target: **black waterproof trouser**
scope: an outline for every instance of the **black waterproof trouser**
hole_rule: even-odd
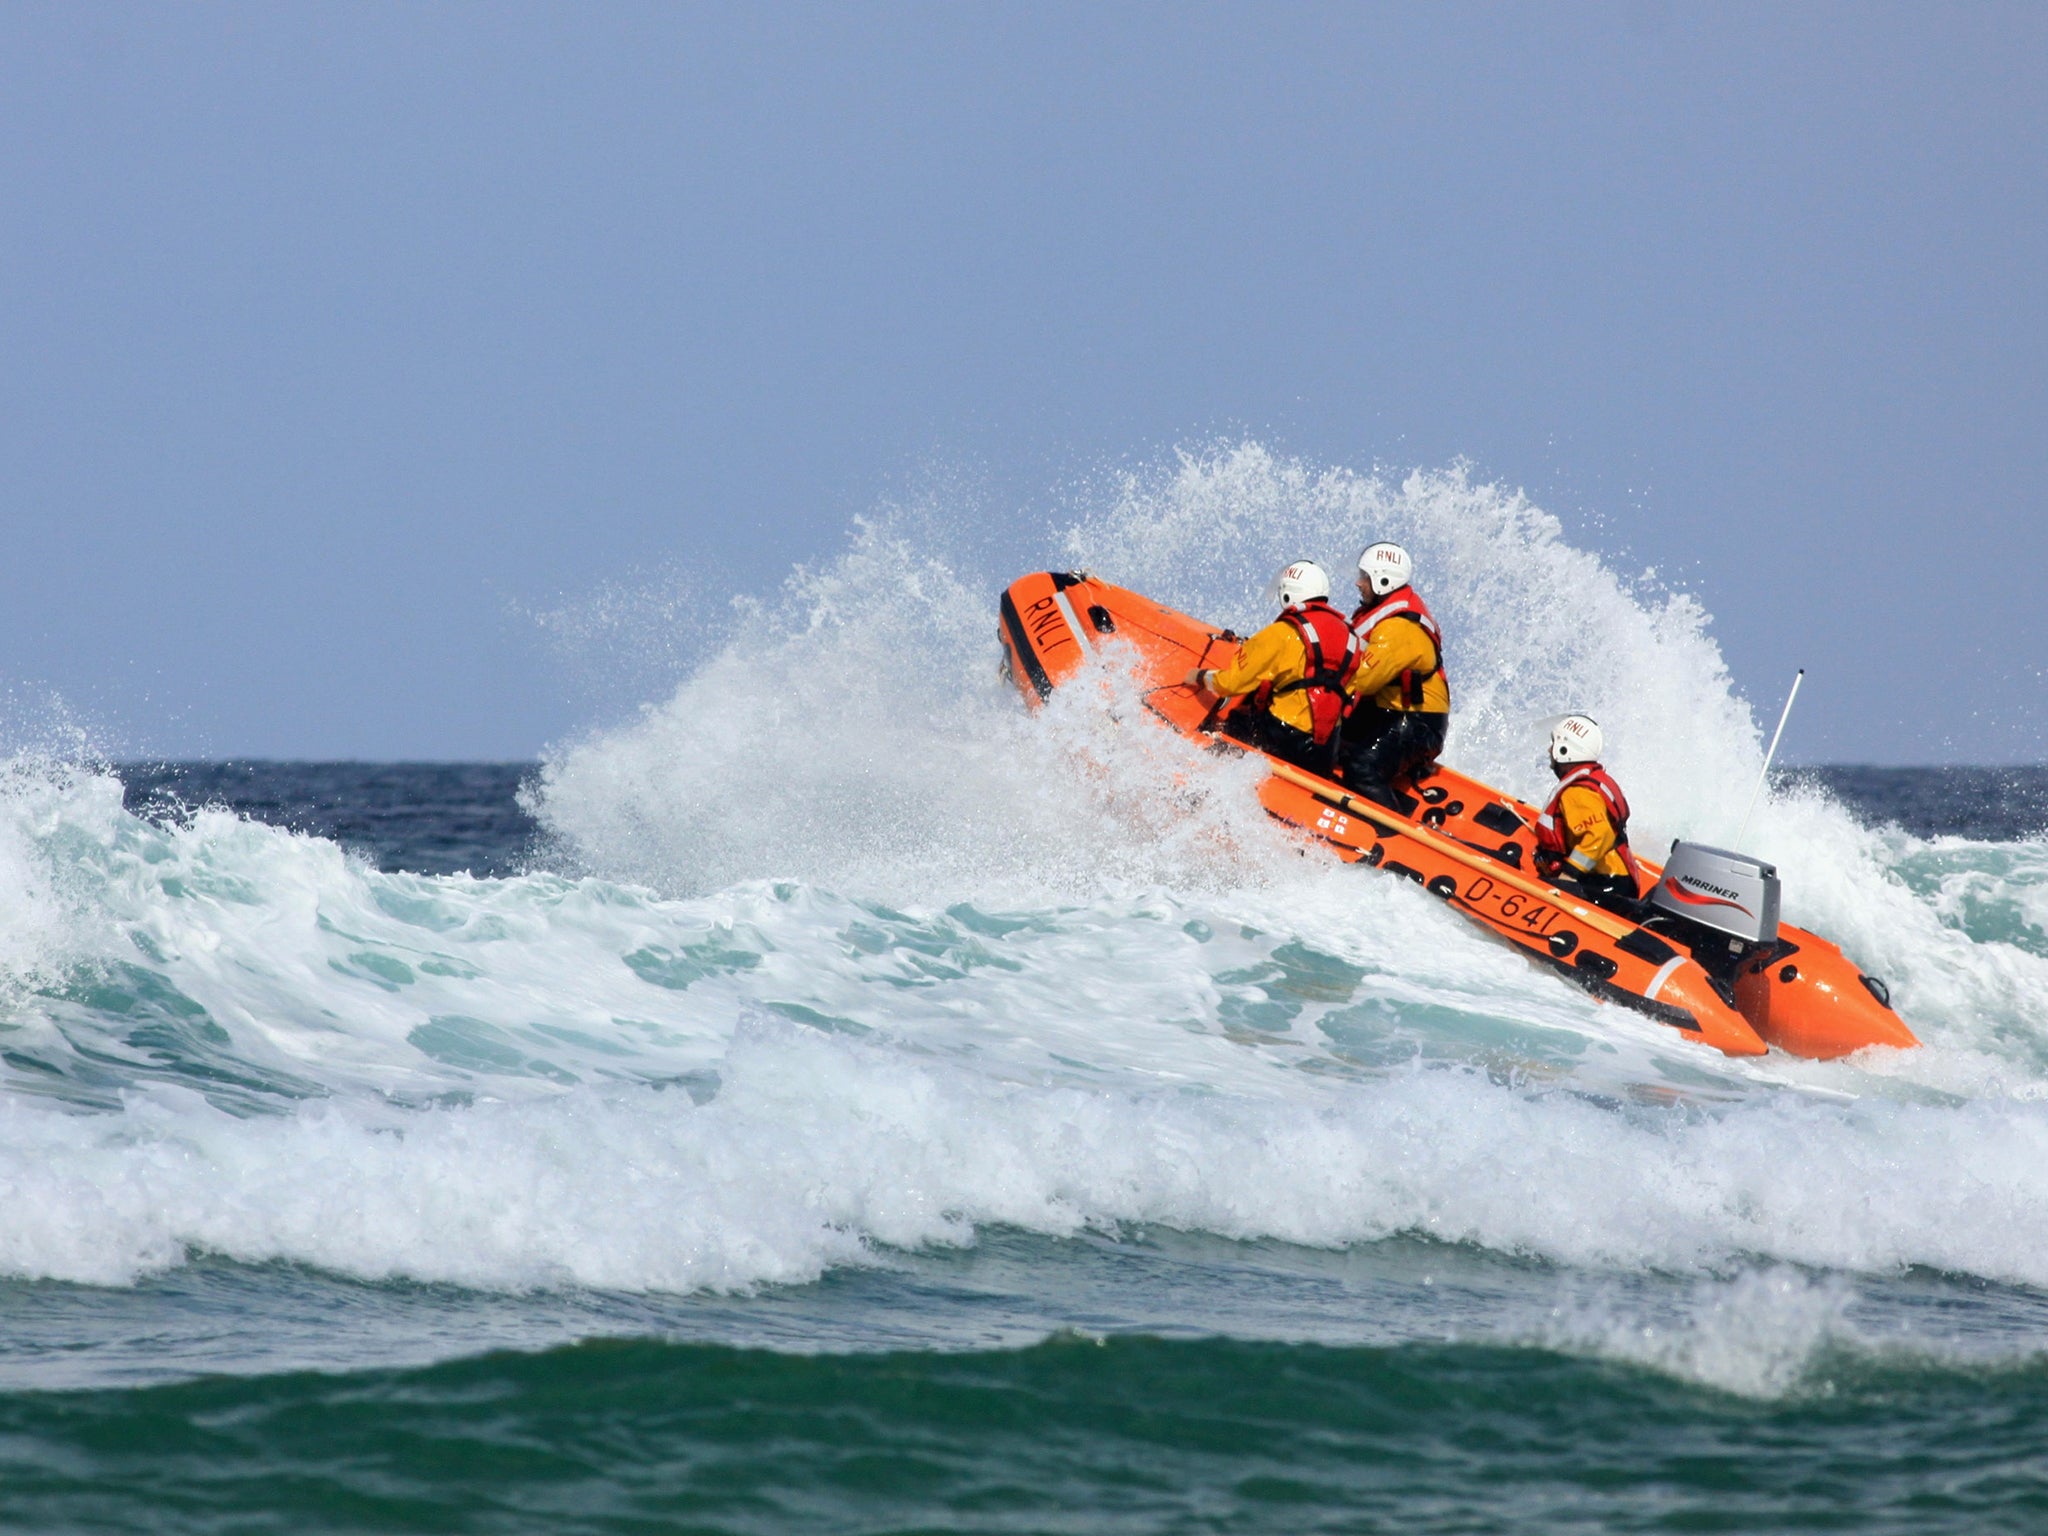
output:
[[[1352,790],[1382,805],[1405,810],[1395,786],[1396,780],[1411,779],[1436,760],[1444,745],[1449,720],[1448,713],[1386,710],[1368,702],[1355,706],[1342,728],[1340,767],[1344,781]]]
[[[1634,920],[1640,920],[1644,915],[1635,880],[1629,875],[1580,874],[1567,868],[1559,873],[1553,881],[1560,889],[1577,892],[1598,906]]]
[[[1311,734],[1282,722],[1249,701],[1231,710],[1221,723],[1223,733],[1319,776],[1329,776],[1331,769],[1331,752],[1328,744],[1317,745]]]

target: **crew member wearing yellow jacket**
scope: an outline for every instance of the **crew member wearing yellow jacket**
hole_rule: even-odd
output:
[[[1383,541],[1369,546],[1360,555],[1358,581],[1360,604],[1350,621],[1360,657],[1345,686],[1352,702],[1342,729],[1339,759],[1342,778],[1357,794],[1408,812],[1414,804],[1399,788],[1426,773],[1443,749],[1448,726],[1450,697],[1442,656],[1442,631],[1411,583],[1412,561],[1401,546]]]
[[[1331,753],[1346,703],[1342,685],[1354,658],[1351,632],[1342,615],[1330,605],[1328,575],[1312,561],[1298,561],[1286,567],[1274,581],[1270,595],[1283,606],[1279,618],[1244,641],[1226,667],[1190,671],[1185,682],[1200,691],[1243,700],[1222,721],[1225,733],[1314,773],[1329,774]]]
[[[1627,835],[1629,805],[1619,785],[1598,761],[1604,750],[1604,734],[1589,716],[1567,714],[1552,730],[1549,757],[1559,786],[1536,824],[1536,861],[1539,872],[1551,879],[1575,886],[1599,905],[1633,916],[1639,895],[1638,873]]]

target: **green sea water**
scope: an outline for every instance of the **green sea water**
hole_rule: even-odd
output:
[[[621,1339],[454,1361],[421,1369],[203,1380],[134,1390],[0,1396],[0,1479],[10,1529],[142,1531],[943,1532],[2039,1531],[2048,1520],[2048,1366],[1972,1371],[1822,1360],[1799,1392],[1763,1403],[1679,1383],[1654,1372],[1538,1350],[1416,1344],[1385,1349],[1068,1335],[1012,1351],[818,1355]]]

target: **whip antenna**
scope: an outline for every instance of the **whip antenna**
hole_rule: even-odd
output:
[[[1804,674],[1804,669],[1800,668],[1797,672],[1768,751],[1761,771],[1735,842],[1739,849],[1765,782]]]

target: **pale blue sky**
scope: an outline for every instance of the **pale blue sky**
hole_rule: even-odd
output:
[[[62,695],[125,752],[178,755],[525,757],[590,716],[593,700],[520,615],[669,564],[728,563],[767,587],[932,466],[962,466],[996,506],[1043,510],[1074,470],[1239,430],[1319,462],[1441,465],[1461,456],[1558,512],[1582,541],[1682,578],[1706,602],[1740,684],[1771,711],[1794,664],[1811,668],[1793,756],[1799,760],[2048,760],[2048,517],[2048,8],[2033,6],[171,5],[3,5],[0,26],[0,686]]]

